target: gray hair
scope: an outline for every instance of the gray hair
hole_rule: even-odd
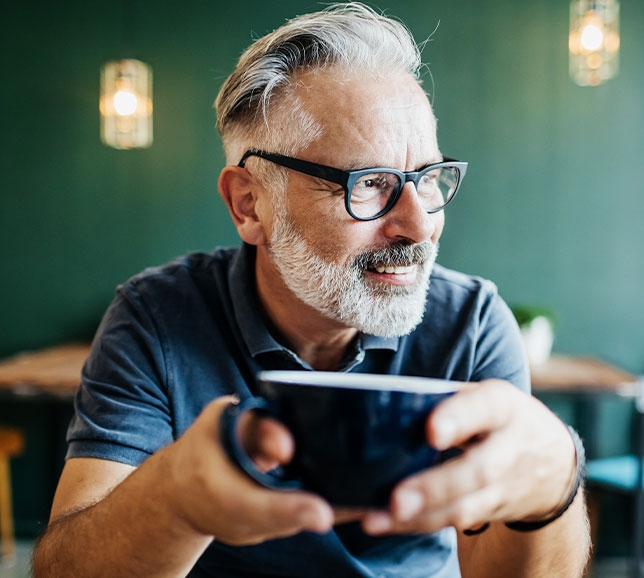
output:
[[[420,75],[421,63],[420,51],[409,30],[401,22],[380,14],[360,2],[334,4],[321,11],[296,17],[269,34],[257,40],[242,54],[234,71],[225,81],[216,99],[217,128],[222,138],[228,162],[235,165],[247,148],[256,147],[270,148],[274,152],[293,155],[321,134],[321,128],[296,98],[292,98],[298,74],[309,71],[337,67],[349,73],[380,75],[395,71],[405,72],[418,79]],[[276,118],[285,120],[280,124],[272,125]]]

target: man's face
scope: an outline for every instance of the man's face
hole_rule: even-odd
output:
[[[380,219],[364,222],[353,220],[345,209],[342,189],[337,185],[289,170],[289,182],[285,195],[285,203],[277,205],[274,211],[268,251],[285,285],[301,301],[330,319],[371,334],[389,336],[409,333],[422,319],[429,279],[444,221],[442,212],[429,215],[419,206],[413,183],[406,185],[396,206]],[[300,82],[299,95],[307,110],[323,128],[323,135],[298,154],[298,158],[345,169],[389,167],[404,171],[415,170],[442,159],[437,144],[434,117],[424,92],[411,77],[401,74],[385,80],[368,77],[347,77],[336,71],[305,75]]]

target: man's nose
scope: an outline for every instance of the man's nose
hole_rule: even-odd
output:
[[[413,182],[406,182],[395,205],[383,218],[386,222],[385,231],[388,237],[398,239],[404,239],[413,243],[417,243],[429,240],[436,242],[436,235],[442,227],[443,212],[428,214],[421,204],[415,186]]]

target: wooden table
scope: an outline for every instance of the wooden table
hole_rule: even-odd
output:
[[[638,391],[638,380],[635,376],[615,366],[595,358],[554,354],[543,364],[531,368],[531,376],[533,392],[538,398],[541,394],[550,394],[568,396],[580,405],[580,416],[589,426],[585,441],[587,455],[592,458],[597,456],[599,434],[599,406],[602,396],[622,396],[636,400]]]
[[[615,395],[627,397],[635,401],[637,411],[635,424],[637,445],[635,453],[639,459],[639,468],[635,494],[632,577],[638,578],[642,576],[642,561],[644,557],[644,495],[641,482],[644,475],[642,468],[644,457],[644,381],[629,373],[597,359],[556,355],[544,364],[530,369],[534,393],[558,393],[577,396],[585,405],[589,429],[586,445],[587,452],[592,459],[595,455],[599,437],[598,416],[598,406],[602,395]],[[590,510],[592,525],[596,525],[597,503]]]
[[[81,379],[81,368],[89,352],[89,345],[75,343],[34,351],[26,351],[0,361],[0,404],[6,422],[22,429],[25,435],[25,451],[11,469],[18,484],[14,489],[15,504],[14,515],[16,530],[20,535],[31,536],[40,531],[47,520],[51,503],[64,462],[66,450],[66,432],[73,412],[72,401]]]
[[[555,354],[545,363],[531,368],[532,389],[536,392],[594,394],[602,392],[630,396],[634,394],[637,381],[635,376],[623,370],[598,359],[587,357],[578,357]]]
[[[55,398],[63,400],[69,400],[73,397],[80,382],[81,368],[89,352],[89,344],[66,344],[42,350],[23,352],[0,362],[0,393],[17,397]]]

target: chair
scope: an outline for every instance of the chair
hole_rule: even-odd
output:
[[[636,425],[636,446],[634,454],[588,460],[587,464],[586,483],[590,489],[608,490],[634,494],[635,500],[632,549],[633,553],[631,576],[635,578],[640,578],[644,576],[642,565],[644,561],[644,376],[639,376],[635,391]],[[591,502],[591,516],[593,507]]]
[[[21,454],[24,448],[24,437],[20,429],[0,426],[0,537],[1,547],[0,554],[3,561],[12,561],[15,556],[15,541],[13,525],[11,482],[9,459]]]

